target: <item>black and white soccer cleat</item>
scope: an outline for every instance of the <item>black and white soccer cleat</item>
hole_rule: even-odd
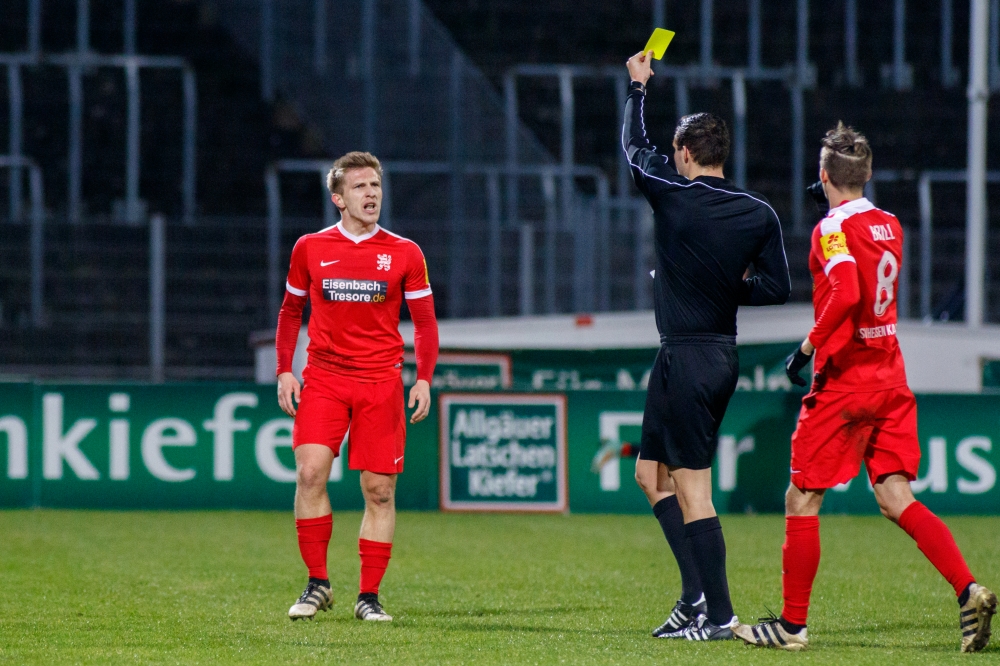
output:
[[[315,581],[310,581],[299,599],[289,610],[288,615],[292,621],[300,619],[313,619],[318,610],[326,611],[332,606],[333,598],[331,587]]]
[[[961,652],[975,652],[980,651],[988,645],[991,635],[991,625],[992,617],[996,613],[998,602],[997,595],[983,586],[973,583],[970,587],[968,601],[960,608],[960,626],[962,633]]]
[[[355,609],[355,617],[360,620],[369,621],[384,621],[391,622],[393,617],[385,612],[375,594],[360,594]]]
[[[683,638],[683,632],[690,626],[694,624],[698,616],[706,612],[707,606],[703,597],[694,605],[678,600],[666,621],[652,632],[652,636],[656,638]]]
[[[771,647],[791,651],[801,651],[808,646],[807,628],[803,627],[796,633],[792,633],[786,630],[782,624],[780,619],[772,614],[769,618],[762,618],[756,625],[745,625],[737,623],[731,628],[736,637],[751,645],[761,647]]]
[[[684,630],[682,638],[692,641],[706,641],[729,640],[733,639],[734,635],[730,627],[738,625],[738,621],[735,616],[726,626],[719,626],[714,624],[709,621],[706,615],[700,614],[693,623]]]

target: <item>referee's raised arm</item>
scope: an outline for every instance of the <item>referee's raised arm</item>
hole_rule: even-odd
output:
[[[656,188],[658,183],[682,180],[666,156],[659,154],[646,135],[643,115],[646,83],[653,74],[651,67],[652,56],[650,52],[637,54],[628,60],[629,73],[632,79],[628,89],[622,138],[622,147],[628,159],[635,183],[641,192],[648,198]]]

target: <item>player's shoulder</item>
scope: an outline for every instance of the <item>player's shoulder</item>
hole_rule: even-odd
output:
[[[878,209],[867,199],[863,197],[845,203],[830,210],[817,226],[820,237],[845,231],[845,225],[849,227],[856,222],[862,222],[874,214],[885,213]]]
[[[422,254],[422,252],[417,243],[411,239],[405,237],[388,230],[381,226],[379,231],[383,232],[382,239],[383,241],[392,245],[400,246],[404,251],[411,252],[411,251]]]
[[[296,245],[306,245],[317,241],[326,240],[332,240],[342,236],[338,232],[338,225],[333,225],[317,231],[304,234],[296,241]]]
[[[767,197],[758,192],[739,187],[727,180],[724,185],[720,189],[730,195],[737,197],[737,200],[743,201],[749,208],[758,212],[771,222],[780,222],[777,214]]]

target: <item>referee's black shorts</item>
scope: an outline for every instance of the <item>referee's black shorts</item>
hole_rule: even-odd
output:
[[[640,454],[641,460],[654,460],[672,467],[703,469],[711,467],[718,443],[718,430],[737,384],[739,368],[735,339],[731,336],[699,335],[695,336],[672,336],[664,338],[650,374],[642,427]]]

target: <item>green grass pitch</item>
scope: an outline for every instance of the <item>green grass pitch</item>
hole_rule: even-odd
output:
[[[290,514],[253,512],[95,512],[40,510],[0,512],[0,663],[262,663],[539,663],[746,663],[823,663],[886,664],[997,663],[1000,650],[992,647],[983,655],[960,655],[957,606],[950,589],[902,531],[879,517],[823,517],[823,557],[813,597],[810,651],[794,654],[748,648],[737,642],[698,644],[650,638],[649,631],[663,620],[678,593],[678,574],[654,517],[589,515],[555,516],[400,514],[395,549],[380,597],[397,620],[390,624],[361,623],[351,617],[358,578],[357,537],[360,514],[336,513],[329,561],[336,606],[313,622],[290,622],[285,614],[305,584]],[[780,516],[723,516],[734,605],[743,620],[755,619],[769,607],[780,612],[780,551],[784,523]],[[1000,517],[946,519],[983,584],[1000,587]]]

